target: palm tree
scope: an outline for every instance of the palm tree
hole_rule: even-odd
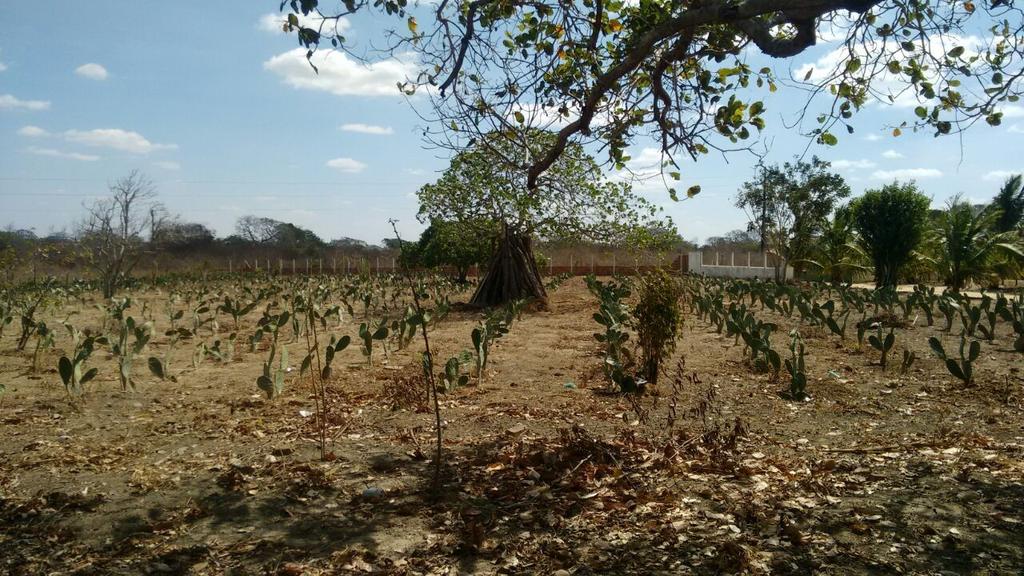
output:
[[[858,244],[853,226],[853,215],[848,205],[839,206],[831,220],[826,220],[822,226],[822,234],[817,238],[816,259],[804,259],[803,263],[817,269],[835,285],[850,280],[854,272],[868,272],[872,269],[866,265],[867,256]]]
[[[1000,211],[999,216],[994,223],[994,229],[998,232],[1006,232],[1017,230],[1024,221],[1024,188],[1021,175],[1014,175],[1007,180],[993,200],[992,206]]]
[[[939,270],[945,277],[947,284],[954,290],[961,290],[969,281],[978,281],[992,274],[996,257],[1002,253],[1024,258],[1024,254],[1015,231],[999,232],[995,225],[1003,212],[994,204],[978,211],[958,195],[950,200],[945,211],[939,218],[936,242],[937,256],[936,260]]]
[[[1001,211],[999,218],[994,223],[994,229],[998,232],[1010,232],[1016,230],[1020,238],[1024,241],[1024,188],[1021,175],[1017,175],[1008,179],[994,198],[992,205]],[[1000,280],[1007,278],[1020,278],[1024,268],[1024,259],[1013,255],[999,256],[993,266]]]

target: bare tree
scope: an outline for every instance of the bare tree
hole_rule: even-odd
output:
[[[104,298],[110,298],[129,276],[143,253],[144,242],[141,236],[143,231],[151,224],[151,209],[154,205],[155,189],[151,181],[135,169],[129,175],[118,180],[109,186],[110,196],[96,201],[92,206],[87,207],[87,214],[80,226],[79,239],[90,264],[99,276]]]
[[[239,218],[236,224],[236,231],[238,236],[249,242],[256,244],[265,244],[270,243],[278,239],[280,228],[282,223],[273,219],[248,215]]]

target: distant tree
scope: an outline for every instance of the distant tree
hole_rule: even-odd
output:
[[[758,234],[749,230],[740,229],[731,231],[722,236],[714,236],[710,237],[703,243],[702,248],[717,251],[750,252],[759,250],[760,246],[760,238]]]
[[[994,274],[994,265],[999,255],[1007,255],[1017,258],[1024,258],[1024,252],[1015,229],[999,232],[996,224],[1003,212],[994,204],[979,211],[957,196],[950,200],[939,221],[936,259],[939,269],[948,285],[954,290],[959,290],[972,281],[981,281]]]
[[[364,249],[369,246],[367,242],[349,237],[345,237],[341,238],[330,240],[329,246],[333,248],[348,249]]]
[[[239,218],[236,224],[236,232],[238,237],[248,242],[256,244],[266,244],[273,243],[277,238],[282,222],[269,218],[247,215]]]
[[[813,239],[820,233],[822,225],[840,200],[850,195],[850,189],[840,175],[829,171],[830,163],[815,157],[809,162],[798,160],[779,166],[761,166],[754,180],[744,183],[736,199],[736,206],[744,210],[749,220],[748,229],[757,233],[763,245],[779,257],[776,267],[776,280],[785,281],[787,265],[792,265],[797,274],[801,271],[813,248]]]
[[[184,222],[174,219],[163,221],[160,226],[155,228],[150,240],[156,250],[165,250],[178,253],[193,252],[209,249],[215,241],[215,236],[212,230],[200,223]]]
[[[141,235],[149,223],[149,210],[153,204],[156,193],[152,182],[140,172],[132,171],[129,175],[118,180],[109,186],[110,197],[98,200],[88,207],[86,216],[79,226],[78,238],[87,258],[88,263],[95,271],[100,280],[103,298],[111,298],[129,276],[143,253],[144,242]]]
[[[380,245],[385,249],[397,252],[415,245],[415,242],[407,241],[400,241],[396,238],[383,238]]]
[[[433,220],[421,236],[412,253],[415,254],[415,263],[427,267],[451,266],[455,269],[457,280],[464,283],[467,279],[469,268],[486,264],[494,252],[494,245],[498,237],[499,230],[495,223],[487,221],[464,223]]]
[[[875,284],[879,287],[894,287],[899,282],[901,269],[909,262],[920,245],[928,228],[929,198],[920,193],[914,182],[904,183],[894,182],[879,189],[867,190],[864,195],[853,200],[850,205],[853,212],[854,227],[858,234],[865,251],[873,264]]]
[[[289,256],[304,256],[308,257],[320,254],[326,245],[321,238],[311,231],[293,224],[279,222],[273,235],[272,244]]]

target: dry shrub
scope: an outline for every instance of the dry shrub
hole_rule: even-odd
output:
[[[384,382],[383,389],[383,395],[386,403],[391,410],[407,409],[419,413],[427,411],[429,407],[429,395],[427,383],[421,374],[398,374]]]

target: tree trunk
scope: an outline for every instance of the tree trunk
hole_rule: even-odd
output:
[[[547,297],[534,256],[531,237],[527,234],[519,234],[506,227],[491,262],[470,303],[475,306],[490,307],[502,305],[517,299],[533,299],[536,306],[547,307]]]

